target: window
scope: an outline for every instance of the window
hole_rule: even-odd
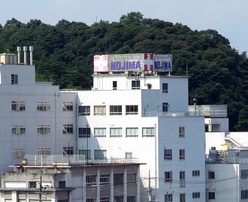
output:
[[[155,136],[155,132],[154,127],[143,127],[142,130],[142,137],[154,137]]]
[[[172,194],[166,194],[165,197],[165,202],[172,202]]]
[[[66,187],[66,181],[59,181],[59,188],[63,188]]]
[[[100,202],[109,202],[109,198],[107,197],[102,197],[104,198],[100,198]]]
[[[183,127],[179,127],[179,137],[185,137],[185,128]]]
[[[105,184],[109,184],[109,175],[100,175],[100,183],[101,185]]]
[[[214,199],[215,199],[215,192],[208,192],[208,198],[209,200]]]
[[[94,115],[98,115],[101,116],[106,115],[106,106],[94,106]]]
[[[106,137],[106,128],[94,128],[94,137]]]
[[[126,128],[126,137],[138,137],[138,128]]]
[[[91,132],[90,128],[79,128],[79,138],[90,138],[91,136]]]
[[[127,202],[136,202],[136,196],[127,196]]]
[[[200,170],[193,170],[192,172],[192,176],[195,177],[196,176],[200,176]]]
[[[163,103],[162,106],[162,111],[164,112],[168,112],[168,105],[169,107],[168,103]]]
[[[88,159],[91,159],[91,150],[79,150],[79,154],[82,155],[86,156],[85,157],[86,160],[88,155]]]
[[[211,171],[209,171],[208,174],[208,179],[215,179],[215,172]]]
[[[50,111],[50,102],[40,101],[38,102],[37,103],[37,111]]]
[[[132,184],[136,183],[136,173],[128,173],[127,176],[127,182],[128,184]]]
[[[168,83],[162,83],[162,93],[168,93]]]
[[[168,160],[172,160],[172,149],[165,149],[164,152],[164,159]]]
[[[37,150],[37,155],[51,155],[51,149],[48,147],[38,147]]]
[[[247,179],[248,177],[248,170],[241,170],[241,179]]]
[[[25,148],[16,148],[12,149],[12,158],[23,158],[25,155]]]
[[[114,185],[122,185],[123,183],[123,174],[114,174]]]
[[[78,109],[78,116],[89,116],[90,114],[90,106],[79,106]]]
[[[114,196],[114,202],[123,202],[123,196]]]
[[[41,124],[37,125],[37,134],[50,134],[50,125],[46,125]]]
[[[126,115],[133,115],[138,114],[138,105],[126,105]]]
[[[12,101],[12,111],[25,111],[25,101]]]
[[[73,111],[73,102],[63,102],[62,107],[64,112],[65,111]]]
[[[96,202],[96,199],[94,198],[90,198],[92,199],[86,199],[86,202]]]
[[[73,124],[63,124],[63,134],[73,134]]]
[[[87,175],[86,178],[86,186],[96,185],[96,177],[98,176],[94,175]]]
[[[184,194],[180,194],[180,202],[185,202],[185,194],[183,193]]]
[[[185,160],[185,150],[184,149],[180,149],[179,152],[179,159],[181,160]]]
[[[73,155],[74,151],[73,153],[73,147],[63,147],[63,155]]]
[[[122,128],[110,128],[110,137],[122,137]]]
[[[211,150],[216,150],[216,147],[211,147]]]
[[[121,105],[118,105],[114,106],[110,106],[110,115],[122,115],[122,106]]]
[[[180,171],[179,175],[180,181],[180,187],[185,187],[185,171]]]
[[[172,171],[168,171],[170,172],[165,172],[165,182],[172,182]]]
[[[113,81],[113,90],[117,90],[117,81]]]
[[[11,74],[11,84],[18,84],[18,75],[16,74]]]
[[[132,83],[132,89],[140,89],[140,80],[133,80]]]
[[[132,152],[126,152],[125,154],[125,158],[129,158],[128,159],[132,158]]]
[[[106,150],[94,150],[94,159],[102,160],[106,159],[107,155],[106,154]]]
[[[25,125],[12,125],[12,134],[17,135],[25,134]]]
[[[96,202],[96,199],[92,198],[90,199],[86,199],[86,202]]]
[[[37,182],[30,181],[29,184],[29,188],[37,188]]]
[[[248,199],[248,190],[241,190],[241,199]]]
[[[192,194],[192,198],[200,198],[200,192],[193,192]]]

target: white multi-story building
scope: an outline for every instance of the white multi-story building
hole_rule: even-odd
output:
[[[93,91],[59,91],[58,86],[53,86],[49,83],[35,83],[35,69],[34,65],[20,64],[18,55],[18,63],[13,62],[15,56],[6,55],[0,60],[4,63],[0,65],[0,125],[2,170],[7,171],[9,165],[17,163],[26,154],[83,154],[88,157],[87,161],[116,158],[138,158],[140,163],[146,163],[140,167],[140,175],[141,185],[140,200],[136,198],[137,202],[142,201],[193,201],[205,201],[205,173],[204,138],[205,132],[204,118],[195,115],[189,116],[188,109],[188,76],[172,76],[163,71],[171,71],[171,57],[164,55],[142,54],[96,56],[93,77]],[[123,202],[127,202],[125,198]]]
[[[25,63],[20,63],[18,54],[18,64],[16,60],[16,55],[6,54],[2,54],[0,62],[0,160],[0,167],[1,171],[5,171],[9,170],[9,165],[19,163],[21,163],[21,159],[27,154],[39,155],[60,154],[66,153],[70,154],[74,152],[76,143],[75,133],[76,127],[76,114],[75,116],[77,92],[59,92],[59,87],[47,82],[35,82],[35,66],[31,64],[26,64],[26,56],[24,56]],[[27,53],[25,48],[25,55]]]
[[[205,201],[205,173],[204,150],[204,117],[192,116],[188,116],[188,77],[182,76],[159,75],[158,73],[150,72],[142,72],[131,69],[122,70],[129,64],[125,62],[131,55],[114,55],[104,59],[105,56],[95,56],[95,72],[93,75],[94,86],[92,91],[82,91],[78,92],[78,116],[77,120],[78,134],[78,153],[87,155],[91,159],[98,159],[116,157],[125,158],[138,157],[141,162],[147,164],[141,167],[141,171],[140,175],[142,182],[141,201],[146,201],[149,194],[149,200],[164,201],[191,201],[194,199],[198,201]],[[143,57],[132,59],[134,61],[139,61],[145,66],[147,62],[143,53]],[[116,66],[116,70],[111,70],[110,67]],[[101,66],[97,61],[103,61]],[[103,67],[100,71],[98,67]],[[108,68],[105,66],[108,62]]]

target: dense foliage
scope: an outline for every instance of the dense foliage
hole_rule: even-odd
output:
[[[115,22],[101,21],[90,26],[80,22],[69,22],[65,20],[61,20],[54,26],[44,24],[39,20],[31,20],[26,24],[20,22],[14,18],[6,22],[4,26],[0,25],[0,53],[7,52],[16,52],[16,46],[34,46],[34,62],[36,66],[36,81],[52,81],[61,88],[90,89],[92,85],[93,61],[93,55],[97,54],[126,53],[141,53],[146,52],[173,55],[173,75],[186,75],[190,76],[189,83],[189,103],[192,104],[192,99],[197,97],[197,104],[228,104],[228,114],[230,121],[230,131],[236,130],[243,131],[248,130],[248,108],[247,104],[248,94],[248,64],[246,53],[240,53],[231,47],[229,41],[215,30],[197,31],[179,23],[175,24],[156,19],[143,19],[143,15],[138,12],[121,16],[120,22]]]

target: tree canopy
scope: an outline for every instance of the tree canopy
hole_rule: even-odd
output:
[[[36,81],[52,81],[61,88],[86,89],[90,89],[92,85],[93,61],[93,55],[98,54],[146,53],[169,54],[173,54],[173,70],[172,75],[189,75],[189,104],[193,104],[192,99],[197,97],[197,104],[201,105],[206,104],[228,104],[228,114],[230,125],[230,131],[238,130],[243,131],[248,130],[248,110],[247,106],[248,94],[248,63],[246,52],[240,53],[230,46],[230,41],[216,31],[211,29],[202,31],[192,30],[188,27],[180,23],[175,24],[157,19],[143,18],[142,14],[138,12],[131,12],[126,15],[122,15],[119,22],[114,22],[110,23],[102,20],[89,26],[81,22],[70,22],[63,19],[54,26],[42,23],[40,20],[31,19],[26,25],[15,19],[8,20],[4,26],[0,26],[0,53],[9,52],[16,52],[16,46],[34,46],[34,63],[36,66]]]

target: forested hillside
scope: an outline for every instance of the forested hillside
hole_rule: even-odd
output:
[[[22,23],[15,19],[8,20],[5,25],[0,25],[0,53],[16,53],[16,46],[34,46],[34,62],[36,66],[36,81],[52,81],[61,88],[90,89],[92,85],[93,61],[93,55],[98,54],[129,53],[144,53],[173,54],[173,70],[172,75],[189,75],[189,103],[192,104],[192,99],[197,97],[197,104],[228,104],[228,115],[230,119],[230,131],[248,131],[248,63],[246,53],[240,53],[231,47],[228,39],[227,39],[216,31],[211,29],[203,31],[192,30],[188,27],[179,23],[175,24],[157,19],[144,19],[141,13],[137,12],[121,16],[120,21],[110,23],[106,21],[101,21],[90,26],[80,22],[69,22],[65,20],[61,20],[54,26],[42,23],[40,20],[31,20],[26,24]]]

